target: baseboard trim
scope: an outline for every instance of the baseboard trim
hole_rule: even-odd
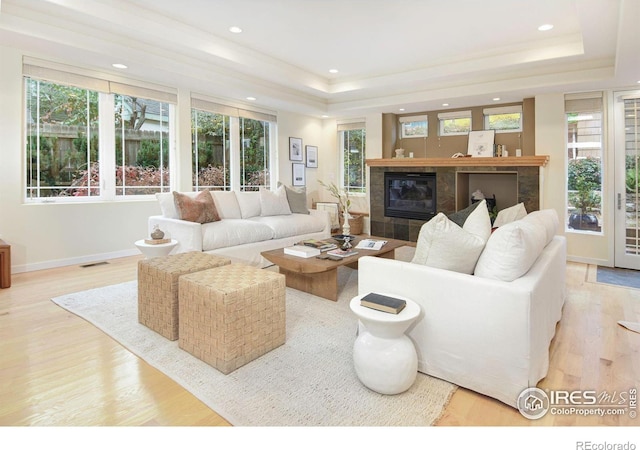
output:
[[[63,259],[46,261],[37,263],[19,265],[15,265],[11,267],[12,274],[22,273],[48,269],[74,265],[86,264],[100,261],[138,255],[141,253],[136,249],[128,249],[119,251],[99,254],[89,255]]]

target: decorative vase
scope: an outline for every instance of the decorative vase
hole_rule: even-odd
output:
[[[403,158],[404,156],[404,152],[405,150],[401,148],[395,150],[396,158]]]
[[[349,217],[350,217],[349,213],[345,210],[343,213],[343,226],[342,231],[344,235],[349,235],[350,233]]]
[[[154,239],[161,239],[163,238],[165,233],[161,230],[160,229],[158,225],[155,225],[151,234],[151,238]]]

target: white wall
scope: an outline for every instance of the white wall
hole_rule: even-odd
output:
[[[552,208],[556,210],[560,219],[561,225],[560,233],[565,234],[567,241],[568,260],[603,265],[614,265],[610,255],[609,248],[613,245],[612,232],[612,223],[606,223],[602,235],[586,232],[565,231],[566,215],[566,142],[564,94],[560,93],[535,96],[536,134],[536,154],[545,154],[550,156],[550,160],[543,171],[541,208]],[[605,149],[607,153],[613,154],[613,146],[605,145]],[[604,187],[606,192],[608,184],[605,177]],[[611,216],[604,210],[605,218]]]

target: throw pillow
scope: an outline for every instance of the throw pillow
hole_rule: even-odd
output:
[[[240,208],[241,214],[241,218],[245,219],[248,218],[259,216],[261,215],[261,208],[259,192],[236,192],[236,198]]]
[[[485,240],[481,237],[466,231],[450,220],[442,213],[438,213],[435,217],[423,225],[420,231],[413,260],[413,263],[469,274],[473,273],[477,261],[485,245]]]
[[[478,206],[470,213],[462,226],[463,229],[468,232],[481,238],[486,243],[491,234],[491,221],[485,199],[481,201],[477,202]]]
[[[537,226],[545,229],[546,235],[546,241],[545,246],[551,241],[558,231],[559,225],[559,219],[555,209],[544,209],[546,210],[533,211],[521,220],[535,222]]]
[[[212,195],[208,190],[200,192],[193,198],[185,194],[173,192],[175,206],[178,213],[178,217],[182,220],[200,223],[206,223],[218,221],[220,220]]]
[[[523,219],[509,223],[496,229],[487,242],[486,246],[479,259],[475,268],[475,275],[480,277],[510,282],[524,275],[531,267],[539,256],[546,244],[546,230],[535,223]]]
[[[468,217],[478,206],[482,202],[476,202],[463,209],[447,216],[449,219],[461,227],[462,227],[464,223]]]
[[[212,193],[216,207],[221,219],[241,219],[242,217],[240,207],[237,200],[235,191],[212,191]]]
[[[261,215],[265,216],[288,215],[292,214],[287,199],[286,192],[284,186],[281,186],[274,192],[264,188],[260,188],[259,194],[260,198]]]
[[[504,209],[499,211],[497,216],[494,222],[493,227],[497,228],[517,220],[524,218],[527,214],[526,210],[523,203],[519,203],[515,205]]]
[[[281,184],[282,183],[278,182],[278,187],[284,186],[291,213],[306,214],[311,214],[307,206],[307,202],[306,187],[296,188]]]

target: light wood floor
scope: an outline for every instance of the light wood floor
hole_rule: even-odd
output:
[[[86,268],[75,266],[14,275],[11,288],[0,290],[0,426],[51,425],[107,425],[212,426],[229,425],[226,421],[169,378],[132,354],[92,325],[53,304],[49,298],[64,294],[135,279],[138,257],[129,257]],[[613,393],[640,387],[640,335],[624,329],[615,323],[619,320],[640,321],[640,291],[594,283],[593,266],[569,263],[567,269],[568,297],[556,337],[552,343],[549,374],[538,386],[542,388],[569,390],[588,389]],[[640,425],[640,419],[632,419],[627,416],[584,417],[578,416],[548,416],[536,421],[526,420],[515,410],[497,401],[461,388],[456,391],[439,424],[447,426],[464,425],[509,425],[524,426],[547,425]]]

